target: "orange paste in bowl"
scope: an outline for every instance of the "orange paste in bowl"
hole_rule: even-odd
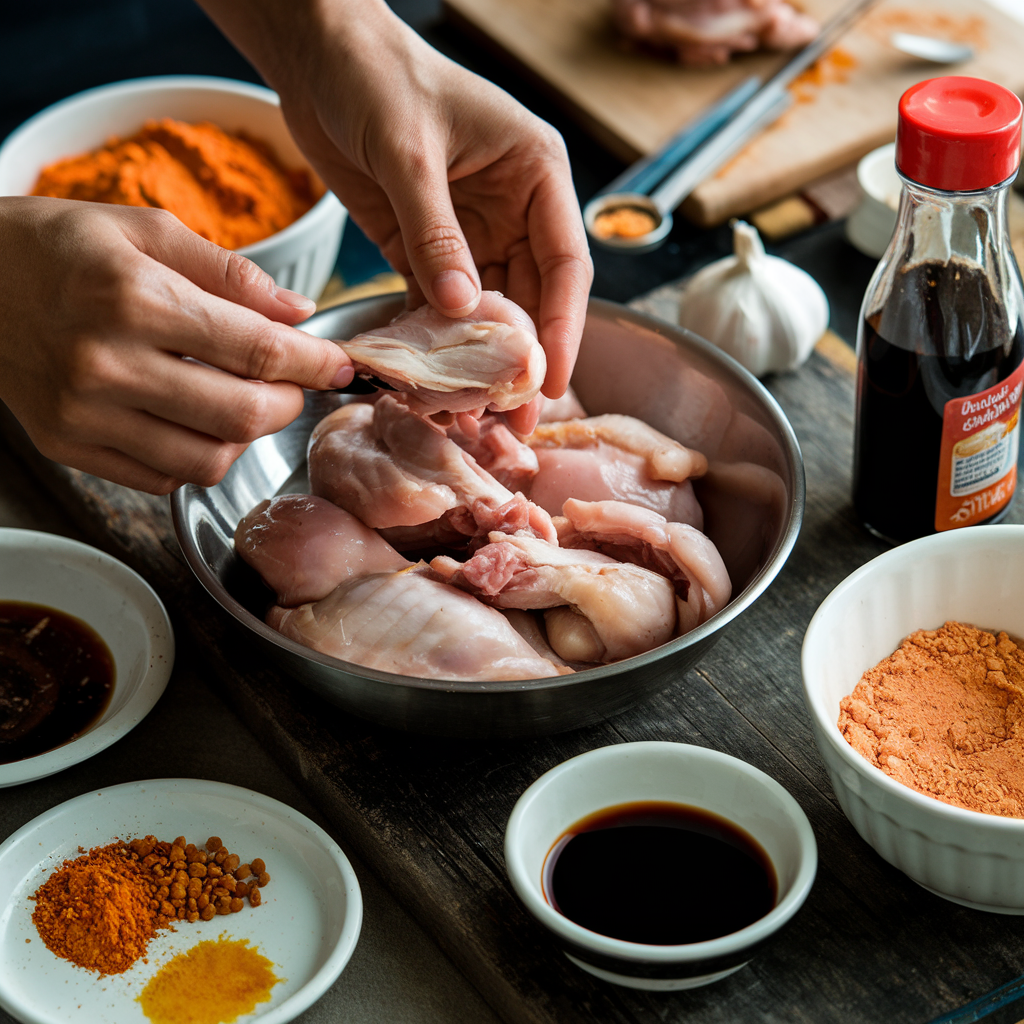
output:
[[[267,145],[255,139],[230,134],[208,121],[193,125],[167,118],[147,122],[139,133],[128,139],[112,138],[98,150],[56,161],[42,170],[32,195],[166,209],[203,237],[229,249],[237,249],[268,237],[302,216],[318,198],[308,172],[284,169]]]

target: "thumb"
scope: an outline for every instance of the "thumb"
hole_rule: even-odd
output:
[[[453,207],[443,158],[405,172],[387,189],[401,232],[410,268],[427,301],[442,314],[455,318],[472,314],[481,299],[481,284],[471,253]]]
[[[185,277],[208,293],[249,308],[272,320],[290,325],[299,323],[315,312],[316,305],[314,301],[296,292],[277,286],[272,277],[251,261],[205,239],[183,225],[177,218],[162,211],[140,209],[136,212],[144,215],[131,232],[131,240],[140,251]]]

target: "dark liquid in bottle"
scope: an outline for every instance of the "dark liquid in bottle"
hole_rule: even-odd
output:
[[[700,942],[736,932],[769,913],[776,903],[777,884],[774,868],[765,852],[751,835],[725,819],[698,808],[666,802],[639,802],[608,808],[576,823],[553,848],[545,868],[545,891],[550,904],[567,918],[596,933],[631,942],[666,945]]]
[[[108,646],[94,630],[79,619],[51,607],[20,602],[0,602],[0,763],[8,763],[39,754],[63,744],[87,729],[106,708],[114,688],[114,662]]]
[[[857,391],[857,425],[854,468],[854,507],[862,522],[884,538],[901,542],[935,532],[935,514],[944,408],[947,401],[983,392],[1011,375],[1024,357],[1024,324],[1007,324],[1005,311],[996,302],[986,277],[976,269],[955,261],[948,264],[922,264],[904,271],[888,302],[904,304],[896,316],[888,309],[870,315],[864,324]],[[1008,509],[1006,505],[984,521],[993,522],[1003,517]]]

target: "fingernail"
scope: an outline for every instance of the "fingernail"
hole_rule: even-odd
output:
[[[330,387],[336,389],[347,387],[354,380],[354,368],[350,365],[344,365],[336,374],[332,380]]]
[[[311,299],[297,292],[280,287],[276,287],[275,292],[275,296],[278,300],[291,307],[297,310],[310,314],[314,312],[316,308],[316,303]]]
[[[479,295],[479,291],[474,281],[463,271],[451,270],[442,272],[435,277],[432,283],[432,289],[437,305],[447,313],[455,315],[464,315],[468,307],[474,307]]]

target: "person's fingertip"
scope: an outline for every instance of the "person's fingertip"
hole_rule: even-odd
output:
[[[295,291],[278,286],[275,286],[275,297],[277,300],[299,312],[309,315],[316,311],[316,303],[311,299]]]
[[[463,270],[445,270],[435,276],[431,284],[435,306],[447,315],[455,318],[467,315],[475,309],[481,297],[479,286]]]
[[[331,389],[338,389],[346,387],[351,384],[355,376],[353,367],[348,363],[339,369],[330,383]]]

